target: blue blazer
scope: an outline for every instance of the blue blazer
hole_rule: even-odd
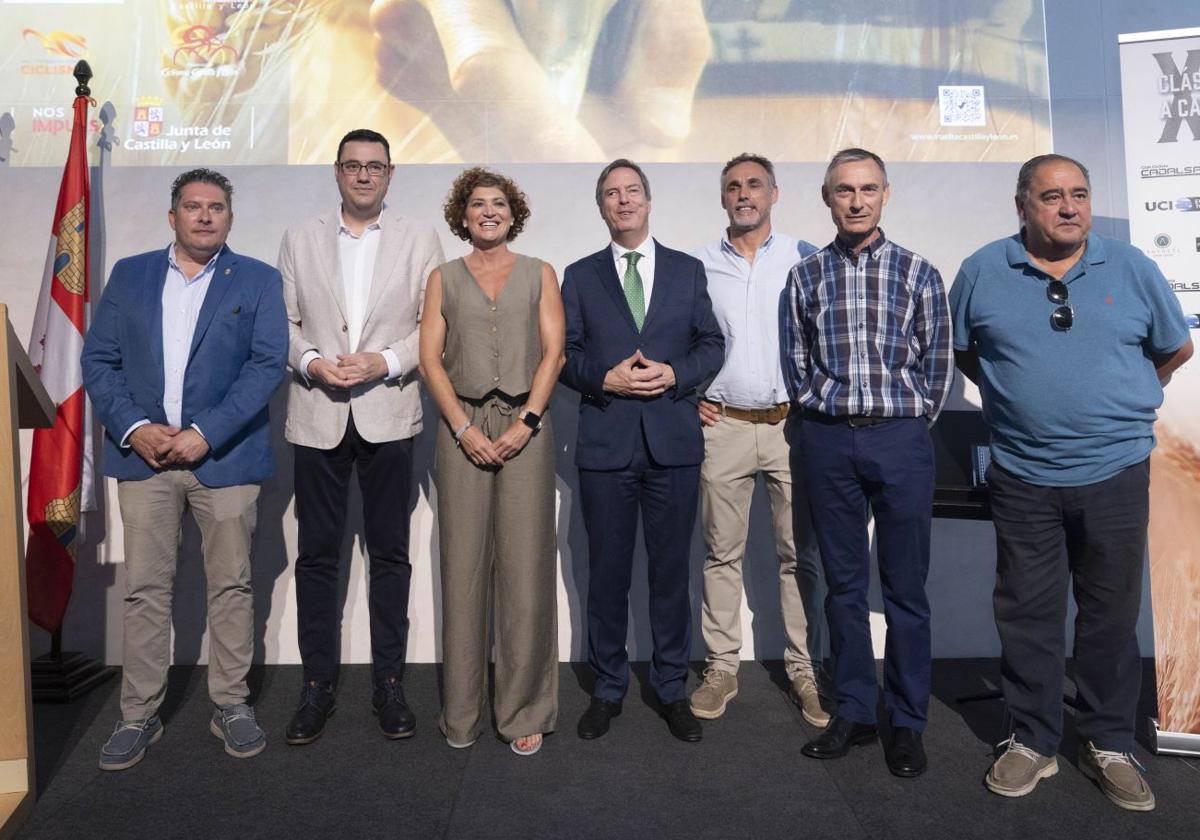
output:
[[[691,466],[703,461],[704,445],[697,407],[699,395],[724,364],[724,339],[713,313],[702,262],[686,254],[663,246],[656,241],[654,288],[640,333],[627,304],[610,246],[567,267],[562,290],[566,321],[566,362],[559,379],[581,394],[575,463],[579,468],[593,470],[621,469],[631,464],[636,436],[644,433],[651,458],[662,466]],[[608,370],[639,348],[648,359],[671,364],[676,376],[676,386],[656,398],[625,398],[603,392],[603,381]]]
[[[184,377],[181,427],[197,424],[212,449],[192,470],[199,481],[211,488],[262,481],[273,473],[275,465],[270,443],[268,400],[284,377],[288,335],[280,272],[263,262],[235,254],[226,247],[219,256],[199,316]],[[119,260],[113,269],[84,342],[81,362],[84,384],[97,416],[105,427],[104,473],[117,479],[144,480],[155,473],[132,448],[119,447],[120,438],[138,420],[167,424],[163,403],[162,295],[168,265],[166,249]]]

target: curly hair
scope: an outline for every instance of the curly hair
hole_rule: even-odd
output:
[[[443,206],[444,217],[452,233],[465,241],[470,241],[470,234],[464,224],[468,201],[473,191],[479,187],[493,187],[502,191],[507,199],[512,215],[512,222],[505,241],[512,241],[521,233],[531,213],[525,195],[512,179],[482,167],[473,167],[463,171],[454,181]]]

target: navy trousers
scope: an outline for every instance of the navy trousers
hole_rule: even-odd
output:
[[[1149,510],[1149,459],[1098,483],[1075,487],[1043,487],[1024,482],[993,463],[988,475],[997,546],[997,572],[994,596],[995,620],[1002,644],[1001,683],[1017,740],[1044,755],[1055,755],[1061,739],[1067,591],[1070,580],[1078,609],[1075,624],[1076,729],[1081,741],[1091,741],[1101,750],[1130,752],[1134,746],[1135,718],[1141,680],[1141,662],[1135,627],[1140,607]]]
[[[852,428],[845,422],[819,422],[806,417],[800,429],[804,459],[804,470],[813,523],[824,566],[828,589],[826,600],[838,716],[860,723],[875,724],[878,693],[869,617],[870,550],[867,533],[868,509],[875,517],[878,563],[887,633],[885,650],[883,696],[892,724],[923,731],[927,717],[931,666],[930,611],[925,589],[929,560],[934,474],[932,443],[925,418],[896,418],[869,427]]]
[[[588,659],[596,676],[593,697],[620,704],[629,685],[626,641],[632,568],[639,509],[642,517],[645,548],[648,556],[649,617],[653,646],[650,674],[651,685],[663,704],[684,700],[691,641],[691,612],[689,600],[689,551],[698,503],[699,465],[666,467],[653,463],[641,434],[630,465],[620,470],[580,470],[581,503],[589,544],[589,581],[587,599]]]

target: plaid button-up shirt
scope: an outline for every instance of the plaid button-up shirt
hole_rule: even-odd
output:
[[[878,238],[855,256],[836,240],[791,268],[781,314],[783,365],[790,398],[802,406],[832,416],[926,417],[932,424],[946,400],[953,375],[951,324],[944,285],[938,271],[923,258],[886,239],[881,229]]]

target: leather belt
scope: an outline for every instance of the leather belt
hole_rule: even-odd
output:
[[[765,409],[750,409],[721,404],[710,400],[702,401],[716,408],[722,415],[737,420],[758,424],[764,423],[774,425],[785,419],[789,413],[790,404],[784,403]]]
[[[846,425],[852,428],[858,428],[874,426],[900,418],[879,416],[852,415],[840,416],[829,415],[806,408],[803,412],[803,420],[807,422],[813,422],[825,425]]]

